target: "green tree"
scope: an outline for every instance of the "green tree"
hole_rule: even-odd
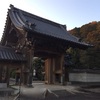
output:
[[[37,70],[36,71],[36,78],[39,80],[43,80],[43,76],[44,77],[42,73],[44,70],[44,60],[43,60],[40,58],[35,58],[33,61],[33,69]]]
[[[73,57],[73,61],[76,62],[74,66],[78,66],[80,68],[92,68],[92,69],[96,68],[100,68],[100,60],[99,62],[100,58],[100,21],[98,22],[95,21],[93,22],[86,24],[79,28],[74,28],[74,29],[70,31],[70,33],[82,39],[82,41],[86,41],[84,42],[94,45],[94,47],[90,48],[89,48],[86,50],[71,49],[74,51],[72,51]]]

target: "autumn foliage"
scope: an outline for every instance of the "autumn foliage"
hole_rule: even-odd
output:
[[[94,45],[94,47],[86,49],[87,50],[81,50],[74,48],[70,50],[70,54],[71,52],[73,56],[74,67],[79,68],[83,68],[96,69],[100,69],[100,22],[95,22],[97,21],[93,22],[92,22],[84,25],[79,28],[75,28],[71,30],[70,29],[70,33],[80,38],[81,38],[81,40],[86,42],[87,43]]]

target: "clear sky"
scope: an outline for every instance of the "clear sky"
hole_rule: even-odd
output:
[[[63,24],[67,26],[67,30],[73,29],[73,28],[77,27],[81,27],[83,25],[93,21],[100,21],[100,0],[2,0],[2,2],[0,4],[0,39],[2,36],[6,20],[7,14],[7,10],[8,12],[9,6],[10,4],[14,5],[14,6],[26,11],[42,17],[53,21],[58,23]]]

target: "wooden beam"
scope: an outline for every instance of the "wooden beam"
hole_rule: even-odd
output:
[[[35,51],[36,53],[40,52],[50,54],[59,55],[60,53],[48,50],[37,50]]]

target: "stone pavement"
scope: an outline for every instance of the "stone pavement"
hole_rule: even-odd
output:
[[[77,92],[81,92],[78,90],[80,90],[80,86],[72,85],[63,85],[65,86],[60,85],[56,84],[58,85],[50,84],[52,85],[45,84],[42,82],[35,82],[31,85],[33,85],[33,87],[21,86],[22,87],[16,86],[11,86],[14,88],[18,90],[20,88],[22,90],[34,90],[32,91],[36,90],[40,89],[39,90],[43,89],[47,89],[51,91],[63,91],[61,90],[67,91],[71,93]]]
[[[99,86],[95,85],[87,85],[89,86],[84,86],[86,87],[82,86],[81,85],[80,90],[84,91],[85,92],[99,93],[100,93],[100,86],[98,85]]]
[[[54,100],[52,99],[57,100],[62,100],[60,99],[65,100],[66,100],[65,98],[69,97],[73,98],[72,97],[74,98],[74,96],[79,95],[80,99],[83,95],[89,94],[90,96],[92,92],[93,93],[92,96],[94,95],[94,98],[96,97],[95,96],[97,94],[99,94],[100,92],[100,87],[98,88],[91,87],[91,88],[74,85],[68,85],[64,86],[60,85],[49,85],[45,84],[42,82],[34,82],[33,84],[33,88],[22,86],[21,87],[17,86],[13,86],[13,88],[17,89],[15,92],[15,94],[18,93],[19,89],[21,91],[20,94],[21,92],[20,97],[25,99],[20,99],[22,100],[33,100],[31,99],[38,100],[47,100],[51,99]],[[100,100],[100,98],[99,99],[95,99],[95,100]],[[94,100],[93,98],[90,100]],[[69,100],[73,100],[75,99],[71,99]],[[100,97],[98,96],[96,96],[97,97]],[[77,100],[77,96],[76,99]]]
[[[14,88],[14,92],[11,97],[10,97],[7,99],[3,99],[3,97],[0,97],[0,100],[18,100],[17,96],[18,98],[19,96],[20,100],[34,100],[32,99],[37,100],[52,100],[50,99],[55,100],[81,100],[79,99],[84,100],[100,100],[100,87],[91,87],[93,86],[89,87],[87,86],[83,87],[85,86],[73,85],[68,85],[64,86],[60,85],[49,85],[45,84],[42,82],[33,82],[33,89],[32,87],[20,86],[14,86],[13,84],[12,88]],[[20,95],[18,94],[19,92],[20,90]]]
[[[34,87],[43,88],[47,88],[51,90],[52,91],[61,90],[65,90],[72,93],[77,92],[83,92],[81,91],[86,92],[100,93],[100,85],[78,85],[80,84],[76,85],[72,84],[73,85],[69,84],[71,85],[63,85],[65,86],[59,85],[49,85],[45,84],[42,82],[34,82],[33,85]]]
[[[47,88],[53,91],[56,90],[66,90],[70,92],[81,91],[87,92],[85,91],[89,92],[100,93],[100,85],[96,86],[98,85],[92,85],[94,86],[90,85],[81,85],[79,84],[75,85],[71,85],[71,84],[63,86],[61,85],[48,85],[43,83],[45,82],[37,81],[33,81],[33,87],[43,88]],[[12,86],[15,82],[16,81],[12,79],[10,84],[12,84]],[[29,88],[27,87],[22,86],[20,87],[24,89],[25,88]],[[18,88],[18,86],[14,86],[17,88]]]

